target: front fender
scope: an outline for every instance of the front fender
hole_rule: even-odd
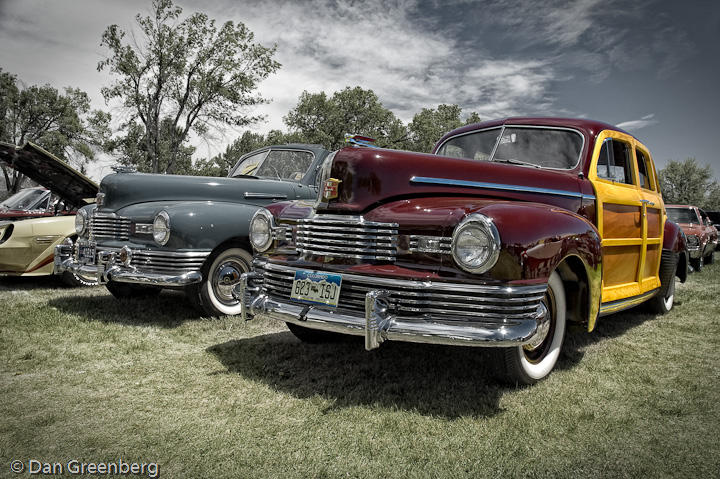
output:
[[[526,283],[539,282],[546,283],[554,270],[559,271],[567,288],[578,292],[577,310],[578,320],[587,321],[589,330],[593,330],[600,306],[602,282],[602,257],[601,238],[595,226],[586,219],[565,209],[545,204],[509,202],[483,202],[472,206],[465,204],[452,214],[456,224],[469,214],[480,213],[491,219],[498,230],[501,240],[501,253],[495,266],[488,272],[493,278],[508,282],[521,282]]]
[[[663,242],[663,252],[669,252],[678,255],[678,265],[676,274],[683,284],[687,280],[688,272],[689,256],[687,248],[686,236],[678,224],[666,219],[664,227]]]
[[[233,239],[239,239],[247,243],[250,220],[259,207],[254,205],[213,202],[194,202],[192,203],[177,203],[165,208],[170,218],[171,236],[166,248],[175,249],[192,249],[211,250],[220,244]]]

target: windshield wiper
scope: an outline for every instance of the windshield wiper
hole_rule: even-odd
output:
[[[525,162],[512,158],[505,159],[497,158],[493,158],[492,160],[493,162],[497,162],[513,164],[525,166],[530,166],[536,168],[542,168],[541,166],[536,164]]]
[[[259,177],[254,175],[244,174],[236,174],[238,175],[233,175],[233,178],[250,178],[259,179]]]

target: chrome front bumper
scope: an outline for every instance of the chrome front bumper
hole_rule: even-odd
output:
[[[74,258],[71,248],[69,253],[66,245],[58,245],[55,252],[55,273],[57,274],[67,271],[88,276],[96,276],[99,284],[105,284],[110,281],[166,287],[182,287],[202,281],[202,274],[199,270],[174,273],[170,272],[153,272],[145,271],[132,265],[127,265],[119,259],[122,250],[103,250],[98,252],[96,258],[97,264],[83,264]],[[203,260],[209,253],[201,252],[192,257],[197,261]],[[134,251],[129,249],[131,256]]]
[[[246,321],[249,315],[263,315],[272,319],[296,324],[307,328],[365,337],[366,350],[376,349],[385,340],[451,345],[490,347],[502,347],[517,346],[531,343],[546,334],[549,318],[548,312],[543,302],[539,301],[533,306],[534,310],[523,318],[512,317],[503,318],[496,314],[484,314],[480,312],[474,316],[450,317],[438,314],[399,315],[394,312],[394,301],[392,292],[380,287],[368,291],[364,297],[364,314],[358,311],[345,310],[299,303],[273,295],[269,295],[262,285],[262,275],[256,272],[244,273],[234,291],[235,298],[243,302],[242,317]],[[536,294],[541,287],[535,286],[522,286],[504,289],[519,298],[524,294]],[[399,281],[393,283],[414,283],[424,286],[432,292],[439,283]],[[455,286],[461,291],[469,285],[441,283],[444,288]],[[357,279],[357,275],[343,274],[343,281]]]

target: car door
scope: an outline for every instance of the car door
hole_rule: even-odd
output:
[[[654,203],[650,208],[651,215],[652,245],[661,245],[656,234],[660,221],[657,217],[658,205],[662,208],[662,202],[655,196],[642,192],[638,184],[639,174],[635,157],[635,148],[638,143],[632,136],[620,132],[607,130],[598,135],[589,174],[596,191],[598,213],[597,226],[602,238],[603,264],[602,303],[608,303],[638,296],[659,286],[656,266],[659,260],[654,260],[655,246],[651,247],[650,261],[648,263],[648,206],[650,202]],[[647,277],[647,273],[654,273],[652,277]]]
[[[640,286],[640,293],[646,293],[660,286],[659,275],[665,219],[664,206],[654,165],[649,152],[643,145],[635,140],[635,155],[639,192],[643,206],[642,212],[643,218],[643,246],[638,279]]]

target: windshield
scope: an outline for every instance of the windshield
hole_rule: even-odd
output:
[[[474,159],[480,161],[491,161],[513,163],[545,168],[564,169],[571,169],[575,167],[579,160],[583,144],[583,137],[576,131],[536,127],[506,127],[475,132],[451,138],[438,149],[437,154],[450,157]]]
[[[235,167],[232,176],[236,177],[247,175],[264,178],[295,181],[299,181],[303,178],[313,162],[314,154],[308,151],[294,150],[272,150],[268,152],[266,151],[248,157]]]
[[[32,208],[43,196],[47,194],[47,190],[30,188],[32,189],[25,189],[8,198],[2,202],[1,206],[8,209],[17,210],[26,210]]]
[[[695,210],[690,208],[666,208],[667,214],[669,218],[673,221],[677,223],[699,223]]]

